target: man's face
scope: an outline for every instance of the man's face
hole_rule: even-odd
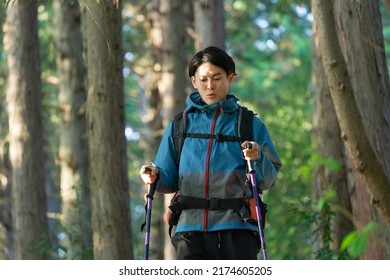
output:
[[[225,70],[221,68],[210,63],[204,63],[198,67],[195,73],[195,76],[192,76],[191,79],[194,88],[198,90],[204,102],[209,105],[220,101],[225,99],[228,92],[229,88],[233,81],[234,77],[233,73],[228,76]]]

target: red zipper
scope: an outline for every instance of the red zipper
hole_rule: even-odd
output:
[[[213,140],[214,139],[210,138],[208,148],[206,160],[205,177],[205,183],[204,181],[205,189],[205,198],[208,199],[209,197],[209,168],[211,153],[213,144]],[[214,135],[215,129],[215,124],[219,114],[221,105],[217,108],[217,109],[212,121],[211,129],[210,134]],[[207,231],[208,210],[209,209],[204,209],[204,232],[208,232]]]

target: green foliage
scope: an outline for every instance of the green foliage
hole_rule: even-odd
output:
[[[333,201],[336,196],[336,190],[329,189],[323,196],[318,199],[316,207],[313,211],[313,215],[316,217],[313,221],[312,229],[314,227],[313,236],[322,236],[321,240],[313,240],[313,245],[320,244],[319,248],[314,254],[316,259],[335,259],[346,258],[346,256],[339,256],[335,250],[330,249],[332,240],[331,221],[334,217],[335,213],[332,209],[332,205]]]
[[[361,231],[353,231],[348,234],[343,240],[341,244],[340,248],[347,251],[351,257],[355,259],[362,255],[366,249],[368,244],[370,234],[371,234],[379,228],[378,224],[374,222],[370,221]]]
[[[311,239],[313,247],[319,247],[314,253],[314,259],[321,260],[335,260],[356,259],[364,253],[367,247],[370,235],[380,228],[375,222],[370,222],[360,231],[352,231],[344,238],[339,248],[331,249],[332,237],[331,222],[335,215],[333,208],[336,202],[336,191],[331,189],[330,189],[319,198],[315,207],[307,212],[297,211],[300,213],[301,217],[306,223],[308,229],[313,229],[312,234],[313,237],[321,236],[321,240]]]
[[[55,256],[56,254],[55,249],[56,251],[56,247],[52,245],[51,240],[51,236],[49,232],[42,232],[36,239],[31,241],[27,248],[27,251],[33,256],[37,259],[52,259],[48,256]]]
[[[323,248],[325,247],[321,248],[316,252],[315,259],[318,260],[350,260],[351,258],[351,256],[345,251],[337,252],[328,248]]]

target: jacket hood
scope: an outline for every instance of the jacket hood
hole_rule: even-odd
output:
[[[210,111],[214,110],[219,106],[221,106],[221,109],[226,112],[231,112],[235,111],[239,108],[239,104],[237,103],[239,99],[235,96],[230,94],[227,94],[226,99],[223,100],[209,105],[207,104],[203,101],[199,92],[193,92],[189,97],[188,99],[186,111],[188,112],[189,111],[195,109],[203,111]]]

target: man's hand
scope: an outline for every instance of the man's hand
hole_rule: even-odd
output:
[[[243,155],[246,160],[251,160],[251,161],[260,159],[259,158],[259,147],[257,143],[252,141],[244,141],[241,146],[243,149]]]
[[[140,170],[140,173],[141,177],[145,184],[150,184],[148,185],[155,183],[156,180],[159,172],[157,167],[153,165],[143,165]]]

